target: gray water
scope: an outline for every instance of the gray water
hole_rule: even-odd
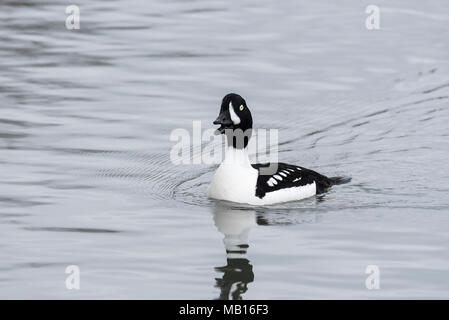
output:
[[[67,2],[52,0],[1,0],[0,15],[0,298],[111,298],[196,299],[449,298],[449,163],[448,159],[449,85],[449,3],[445,1],[353,1],[323,2],[297,1],[288,3],[268,1],[137,1],[77,1],[81,11],[81,30],[66,30],[65,25]],[[209,200],[205,194],[216,165],[175,165],[170,162],[170,133],[177,128],[191,129],[193,120],[200,120],[204,129],[211,128],[224,94],[235,91],[245,97],[254,117],[255,128],[279,128],[279,160],[300,165],[330,176],[341,175],[353,177],[349,184],[337,186],[323,196],[271,207],[248,208]],[[380,30],[367,30],[365,7],[371,3],[380,7]],[[367,265],[376,265],[380,272],[380,289],[368,290],[365,284]],[[66,288],[66,266],[75,264],[80,270],[80,290]],[[227,257],[226,249],[240,251]]]

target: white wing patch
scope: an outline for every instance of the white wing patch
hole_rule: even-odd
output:
[[[236,125],[240,124],[241,120],[237,115],[234,110],[233,105],[232,107],[232,102],[230,102],[229,105],[229,110],[231,118],[232,121],[234,125]]]
[[[295,169],[298,171],[299,171],[303,170],[299,167],[295,167],[297,168],[292,169],[288,168],[280,171],[275,174],[266,182],[269,187],[272,187],[278,184],[278,181],[282,181],[293,172],[295,172]],[[292,181],[293,183],[301,180],[301,177],[297,177]],[[230,109],[232,109],[232,106],[230,102]]]
[[[274,187],[272,186],[277,185],[277,183],[276,178],[275,180],[272,176],[267,182],[267,183],[270,187]]]

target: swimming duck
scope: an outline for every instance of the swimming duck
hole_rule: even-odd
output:
[[[227,146],[225,158],[218,168],[209,187],[208,194],[210,198],[253,205],[268,205],[304,199],[327,191],[331,186],[348,182],[351,178],[337,177],[327,177],[312,170],[295,165],[283,163],[250,164],[247,148],[253,124],[251,113],[244,99],[238,94],[230,93],[223,98],[218,118],[212,123],[221,126],[217,129],[216,134],[225,134],[227,139]]]

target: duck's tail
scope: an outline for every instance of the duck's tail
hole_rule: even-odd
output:
[[[350,182],[352,178],[350,177],[329,177],[329,181],[330,180],[332,185],[337,185],[344,184]]]

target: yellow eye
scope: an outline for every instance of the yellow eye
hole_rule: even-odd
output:
[[[243,111],[244,107],[243,105],[240,105],[239,110],[242,111]]]

